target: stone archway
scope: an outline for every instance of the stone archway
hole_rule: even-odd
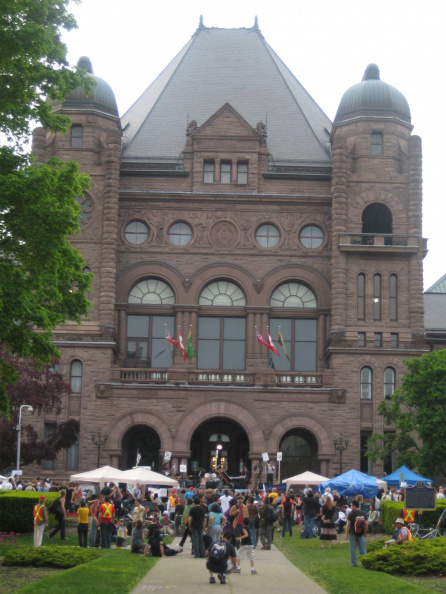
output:
[[[134,425],[127,430],[122,439],[122,463],[127,468],[131,468],[136,465],[145,466],[149,466],[158,473],[161,469],[160,450],[160,438],[156,431],[146,425]]]

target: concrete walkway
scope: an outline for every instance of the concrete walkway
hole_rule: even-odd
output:
[[[159,560],[156,565],[144,578],[132,592],[134,594],[165,590],[172,591],[176,593],[194,593],[222,591],[237,594],[249,594],[260,591],[271,592],[280,592],[299,591],[299,594],[322,594],[326,592],[298,569],[274,546],[268,551],[256,549],[255,567],[257,571],[257,575],[251,575],[249,560],[241,561],[241,574],[230,574],[226,579],[227,584],[224,591],[218,580],[216,584],[209,584],[209,573],[206,569],[204,559],[195,559],[191,554],[191,544],[189,538],[185,545],[183,553]],[[180,539],[176,538],[170,546],[176,549]]]

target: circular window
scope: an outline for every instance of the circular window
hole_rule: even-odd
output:
[[[148,237],[149,233],[146,224],[140,221],[133,221],[126,226],[125,233],[126,240],[130,243],[135,245],[144,243]]]
[[[317,227],[312,225],[308,225],[301,230],[299,237],[301,242],[303,246],[309,249],[315,249],[321,246],[323,242],[323,232]]]
[[[192,237],[192,231],[191,227],[187,224],[183,222],[179,222],[174,224],[169,228],[168,235],[171,242],[175,245],[182,246],[187,245],[191,241]]]
[[[259,245],[263,247],[270,248],[276,246],[279,241],[280,237],[280,233],[276,227],[270,224],[266,224],[259,227],[256,232],[256,239]]]

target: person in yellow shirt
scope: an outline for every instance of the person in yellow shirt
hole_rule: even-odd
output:
[[[77,511],[78,515],[78,531],[79,547],[87,548],[87,540],[89,521],[89,509],[84,498],[82,498],[79,507]]]

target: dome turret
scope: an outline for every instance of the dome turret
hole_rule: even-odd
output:
[[[93,69],[91,61],[88,57],[84,56],[78,60],[77,66],[87,71],[88,75],[93,77],[96,82],[95,86],[91,91],[90,95],[86,96],[81,88],[77,89],[67,96],[63,103],[63,109],[69,109],[79,110],[81,109],[98,111],[115,117],[119,117],[116,99],[113,91],[109,84],[98,76],[94,75]],[[55,106],[61,104],[58,102],[54,102]]]
[[[409,124],[411,123],[410,109],[407,101],[401,92],[394,87],[380,80],[380,73],[377,64],[368,64],[361,82],[353,86],[345,92],[341,100],[334,122],[335,124],[351,120],[360,117],[393,117]]]

